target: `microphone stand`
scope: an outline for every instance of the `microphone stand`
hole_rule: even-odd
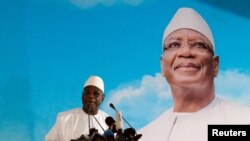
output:
[[[137,141],[141,138],[142,134],[137,134],[135,128],[132,127],[123,116],[121,116],[124,121],[131,127],[129,128],[124,130],[124,133],[122,133],[122,130],[118,131],[117,130],[118,139],[115,140],[118,141]],[[116,111],[117,113],[118,111],[112,103],[110,103],[110,107]]]
[[[110,107],[116,111],[117,113],[118,111],[112,103],[110,103]],[[121,116],[124,121],[132,128],[134,129],[123,116]]]
[[[102,126],[99,121],[98,121],[94,115],[92,115],[97,123],[98,123],[101,128],[102,128],[103,132],[105,132],[104,128]]]

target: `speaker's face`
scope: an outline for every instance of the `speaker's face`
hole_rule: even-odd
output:
[[[93,115],[97,114],[98,112],[99,107],[103,100],[104,96],[103,92],[98,88],[94,86],[88,86],[84,88],[82,93],[82,97],[83,109],[86,113]]]

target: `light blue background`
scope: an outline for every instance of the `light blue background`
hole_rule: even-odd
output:
[[[0,139],[6,141],[18,140],[27,141],[42,141],[47,133],[54,123],[58,112],[81,106],[81,95],[82,85],[89,75],[96,74],[102,76],[105,82],[105,100],[101,108],[114,116],[114,111],[108,107],[109,102],[114,102],[118,108],[132,125],[139,129],[159,115],[172,104],[167,84],[161,76],[160,71],[161,40],[163,31],[170,18],[179,7],[186,6],[194,8],[207,20],[213,32],[216,46],[216,52],[220,57],[220,74],[216,80],[217,94],[239,103],[248,105],[250,99],[249,88],[250,81],[249,46],[250,21],[248,15],[244,14],[250,11],[241,7],[232,9],[225,8],[197,0],[104,0],[100,1],[94,0],[83,0],[77,3],[76,0],[0,0],[0,7],[0,126]],[[232,0],[225,5],[234,5]],[[163,90],[155,90],[156,86]]]

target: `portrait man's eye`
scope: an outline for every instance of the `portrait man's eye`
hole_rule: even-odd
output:
[[[192,47],[197,48],[204,49],[205,50],[209,49],[208,43],[207,45],[205,42],[195,42],[191,44]]]
[[[180,47],[180,43],[178,42],[172,42],[168,44],[167,49],[172,49]]]

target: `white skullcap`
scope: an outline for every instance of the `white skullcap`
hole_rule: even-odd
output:
[[[185,28],[190,29],[197,31],[202,34],[209,39],[210,43],[211,41],[213,51],[215,51],[214,40],[210,29],[208,25],[204,19],[202,18],[200,14],[193,9],[191,8],[179,8],[170,22],[166,28],[163,35],[162,46],[164,42],[164,41],[168,35],[177,30]]]
[[[103,78],[101,78],[98,76],[92,75],[94,76],[90,76],[87,80],[84,85],[84,88],[88,86],[95,86],[101,90],[102,90],[103,94],[104,92],[104,83],[102,79]]]

